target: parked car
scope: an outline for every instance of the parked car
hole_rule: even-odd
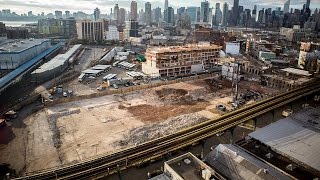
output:
[[[114,87],[112,88],[118,89],[119,87],[115,84],[111,85]]]
[[[66,97],[68,96],[67,92],[63,92],[63,96]]]

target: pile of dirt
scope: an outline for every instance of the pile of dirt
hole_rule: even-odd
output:
[[[188,96],[188,91],[183,89],[165,88],[161,88],[163,89],[157,90],[155,92],[158,97],[159,97],[160,101],[167,102],[175,102],[188,101],[190,98],[190,96]]]
[[[210,79],[206,79],[204,80],[209,87],[209,90],[210,88],[211,92],[215,92],[219,90],[226,89],[228,89],[232,87],[232,82],[228,80],[224,79],[225,80],[221,80],[217,78],[214,78]]]
[[[124,137],[124,140],[116,141],[115,146],[121,145],[119,146],[133,145],[140,144],[147,141],[167,135],[171,134],[185,128],[198,124],[207,120],[209,120],[208,119],[201,115],[196,113],[189,113],[191,114],[186,114],[171,118],[167,120],[160,123],[156,123],[148,124],[147,125],[130,130],[129,134],[128,135]]]
[[[190,105],[174,105],[158,106],[154,106],[146,104],[131,106],[127,107],[128,112],[129,112],[138,119],[142,121],[149,122],[155,122],[168,119],[168,118],[177,116],[182,114],[191,113],[203,110],[210,104],[207,102],[197,102],[197,103]]]

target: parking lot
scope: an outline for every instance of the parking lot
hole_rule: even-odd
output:
[[[123,48],[128,50],[133,50],[136,54],[130,54],[125,62],[132,63],[136,66],[131,70],[111,65],[117,60],[114,60],[106,64],[113,66],[106,72],[102,72],[96,76],[86,75],[80,83],[78,78],[68,83],[62,84],[64,91],[68,91],[69,90],[73,91],[75,95],[86,95],[94,93],[98,91],[97,89],[102,90],[109,88],[103,78],[109,74],[117,74],[116,78],[121,79],[128,78],[127,72],[129,72],[133,70],[137,72],[141,72],[141,63],[134,60],[137,54],[142,54],[144,50],[143,48],[127,46]],[[81,73],[86,70],[92,68],[93,62],[97,62],[106,52],[104,48],[96,47],[86,47],[85,51],[73,68],[77,71]],[[134,84],[141,84],[144,83],[140,80],[135,80]],[[118,88],[122,88],[126,86],[123,85],[119,85]],[[63,97],[62,94],[54,96],[57,97]],[[102,64],[106,65],[104,63],[99,63],[96,65]],[[112,49],[110,47],[106,49]],[[102,86],[104,88],[98,88]]]

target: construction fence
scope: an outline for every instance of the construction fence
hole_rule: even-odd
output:
[[[215,76],[215,74],[207,74],[203,75],[199,75],[190,77],[185,77],[182,79],[178,79],[174,80],[164,81],[153,83],[136,86],[126,87],[128,88],[114,89],[110,89],[106,91],[102,92],[98,92],[87,95],[77,95],[66,98],[60,98],[60,99],[49,102],[45,102],[45,106],[52,106],[58,104],[65,103],[82,100],[85,99],[89,99],[104,96],[106,95],[119,94],[127,93],[135,91],[147,89],[161,86],[166,85],[168,85],[176,83],[189,81],[201,79],[208,78]]]

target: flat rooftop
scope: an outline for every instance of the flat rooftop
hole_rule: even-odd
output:
[[[285,173],[273,167],[252,155],[247,152],[241,148],[237,146],[230,144],[220,144],[212,151],[205,157],[205,162],[208,164],[220,174],[228,179],[238,180],[249,179],[281,179],[286,180],[292,179]]]
[[[78,49],[82,47],[82,45],[80,44],[76,44],[64,54],[59,54],[49,61],[45,63],[33,72],[34,74],[38,73],[42,73],[46,71],[49,71],[56,68],[61,66],[65,64],[74,54]]]
[[[278,121],[256,131],[249,134],[248,136],[270,147],[274,151],[279,154],[287,158],[291,159],[300,164],[308,169],[314,170],[320,172],[320,116],[320,109],[309,107],[303,109],[299,112],[290,116],[289,117]]]
[[[292,68],[284,68],[286,69],[281,69],[282,71],[297,75],[306,76],[311,76],[311,75],[308,71]]]
[[[219,50],[223,48],[222,47],[217,45],[200,45],[194,44],[196,45],[177,46],[163,47],[150,47],[145,51],[152,53],[158,53],[175,52],[189,51],[196,50],[208,50],[215,49]]]
[[[39,45],[46,41],[51,41],[48,39],[21,39],[15,40],[11,39],[7,39],[0,42],[0,54],[3,53],[8,53],[21,52],[34,46]]]
[[[42,58],[56,50],[62,46],[61,44],[57,44],[47,50],[43,52],[37,56],[33,58],[24,64],[20,66],[16,69],[5,76],[1,78],[0,79],[0,85],[1,91],[2,91],[4,87],[8,86],[8,83],[9,85],[11,81],[27,70],[42,59]]]
[[[206,169],[212,172],[212,169],[200,160],[190,153],[188,153],[173,159],[165,162],[165,166],[167,164],[170,168],[182,178],[188,180],[203,180],[202,176],[201,175],[202,170]]]
[[[273,78],[279,80],[284,81],[290,84],[296,84],[300,85],[304,83],[312,81],[314,79],[310,78],[303,77],[293,80],[294,79],[289,79],[289,78],[277,75],[265,74],[262,76]]]

